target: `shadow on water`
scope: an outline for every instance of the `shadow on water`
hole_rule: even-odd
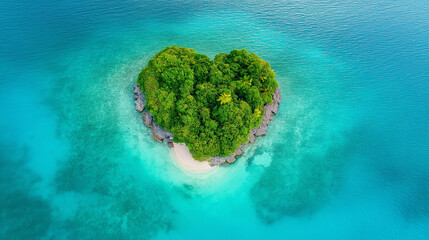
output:
[[[356,150],[361,153],[365,153],[366,157],[362,159],[360,164],[366,166],[365,171],[377,180],[375,186],[378,192],[386,194],[389,198],[385,199],[386,204],[393,204],[392,209],[401,216],[408,222],[416,222],[423,225],[425,220],[429,218],[429,200],[429,170],[421,165],[425,163],[426,159],[424,151],[418,144],[420,139],[415,140],[411,137],[401,137],[410,140],[402,144],[398,133],[389,129],[375,127],[366,123],[362,123],[357,128],[359,133],[351,140],[355,146]],[[383,140],[373,136],[384,136]]]
[[[339,146],[334,146],[321,153],[313,152],[309,151],[305,153],[295,153],[293,149],[286,143],[279,143],[274,145],[273,159],[271,165],[264,170],[259,180],[253,187],[250,192],[258,216],[266,223],[271,223],[286,216],[298,216],[302,214],[310,214],[315,211],[328,201],[333,193],[337,190],[340,179],[340,168],[346,155],[347,148],[344,144]]]
[[[40,238],[46,235],[50,228],[52,220],[52,209],[48,201],[40,196],[34,194],[34,186],[41,180],[38,176],[25,167],[29,159],[28,152],[25,147],[19,147],[0,144],[0,231],[0,235],[9,239],[34,239]],[[6,148],[8,150],[6,155]]]

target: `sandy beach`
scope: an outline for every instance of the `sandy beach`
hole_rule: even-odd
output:
[[[173,143],[173,148],[174,157],[180,168],[181,168],[186,171],[197,173],[205,173],[213,170],[217,167],[211,167],[207,161],[201,162],[194,159],[193,158],[189,151],[188,147],[183,143]]]

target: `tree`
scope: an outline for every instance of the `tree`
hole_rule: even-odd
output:
[[[221,93],[223,94],[219,97],[218,102],[219,100],[221,104],[225,104],[231,101],[231,94]]]

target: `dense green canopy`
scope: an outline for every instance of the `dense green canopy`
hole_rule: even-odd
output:
[[[141,72],[137,81],[140,85],[145,95],[147,103],[146,107],[160,126],[173,133],[175,142],[185,142],[194,158],[201,160],[206,160],[211,156],[227,156],[234,152],[239,145],[248,141],[248,137],[251,129],[256,127],[262,122],[263,110],[264,105],[273,101],[272,96],[278,85],[274,73],[269,64],[256,55],[245,50],[232,50],[230,54],[222,53],[216,55],[212,62],[208,56],[196,53],[193,49],[174,47],[167,47],[155,55]]]

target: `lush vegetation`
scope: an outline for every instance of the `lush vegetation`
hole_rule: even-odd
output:
[[[148,109],[160,126],[173,133],[175,142],[185,142],[195,159],[206,160],[211,156],[227,156],[234,152],[239,145],[248,141],[248,137],[251,129],[256,127],[262,122],[263,106],[267,103],[272,103],[272,96],[278,85],[274,73],[269,64],[256,55],[245,50],[232,50],[230,54],[222,53],[215,56],[214,61],[205,55],[196,53],[193,49],[174,47],[167,47],[152,58],[141,72],[137,80],[145,94]]]

